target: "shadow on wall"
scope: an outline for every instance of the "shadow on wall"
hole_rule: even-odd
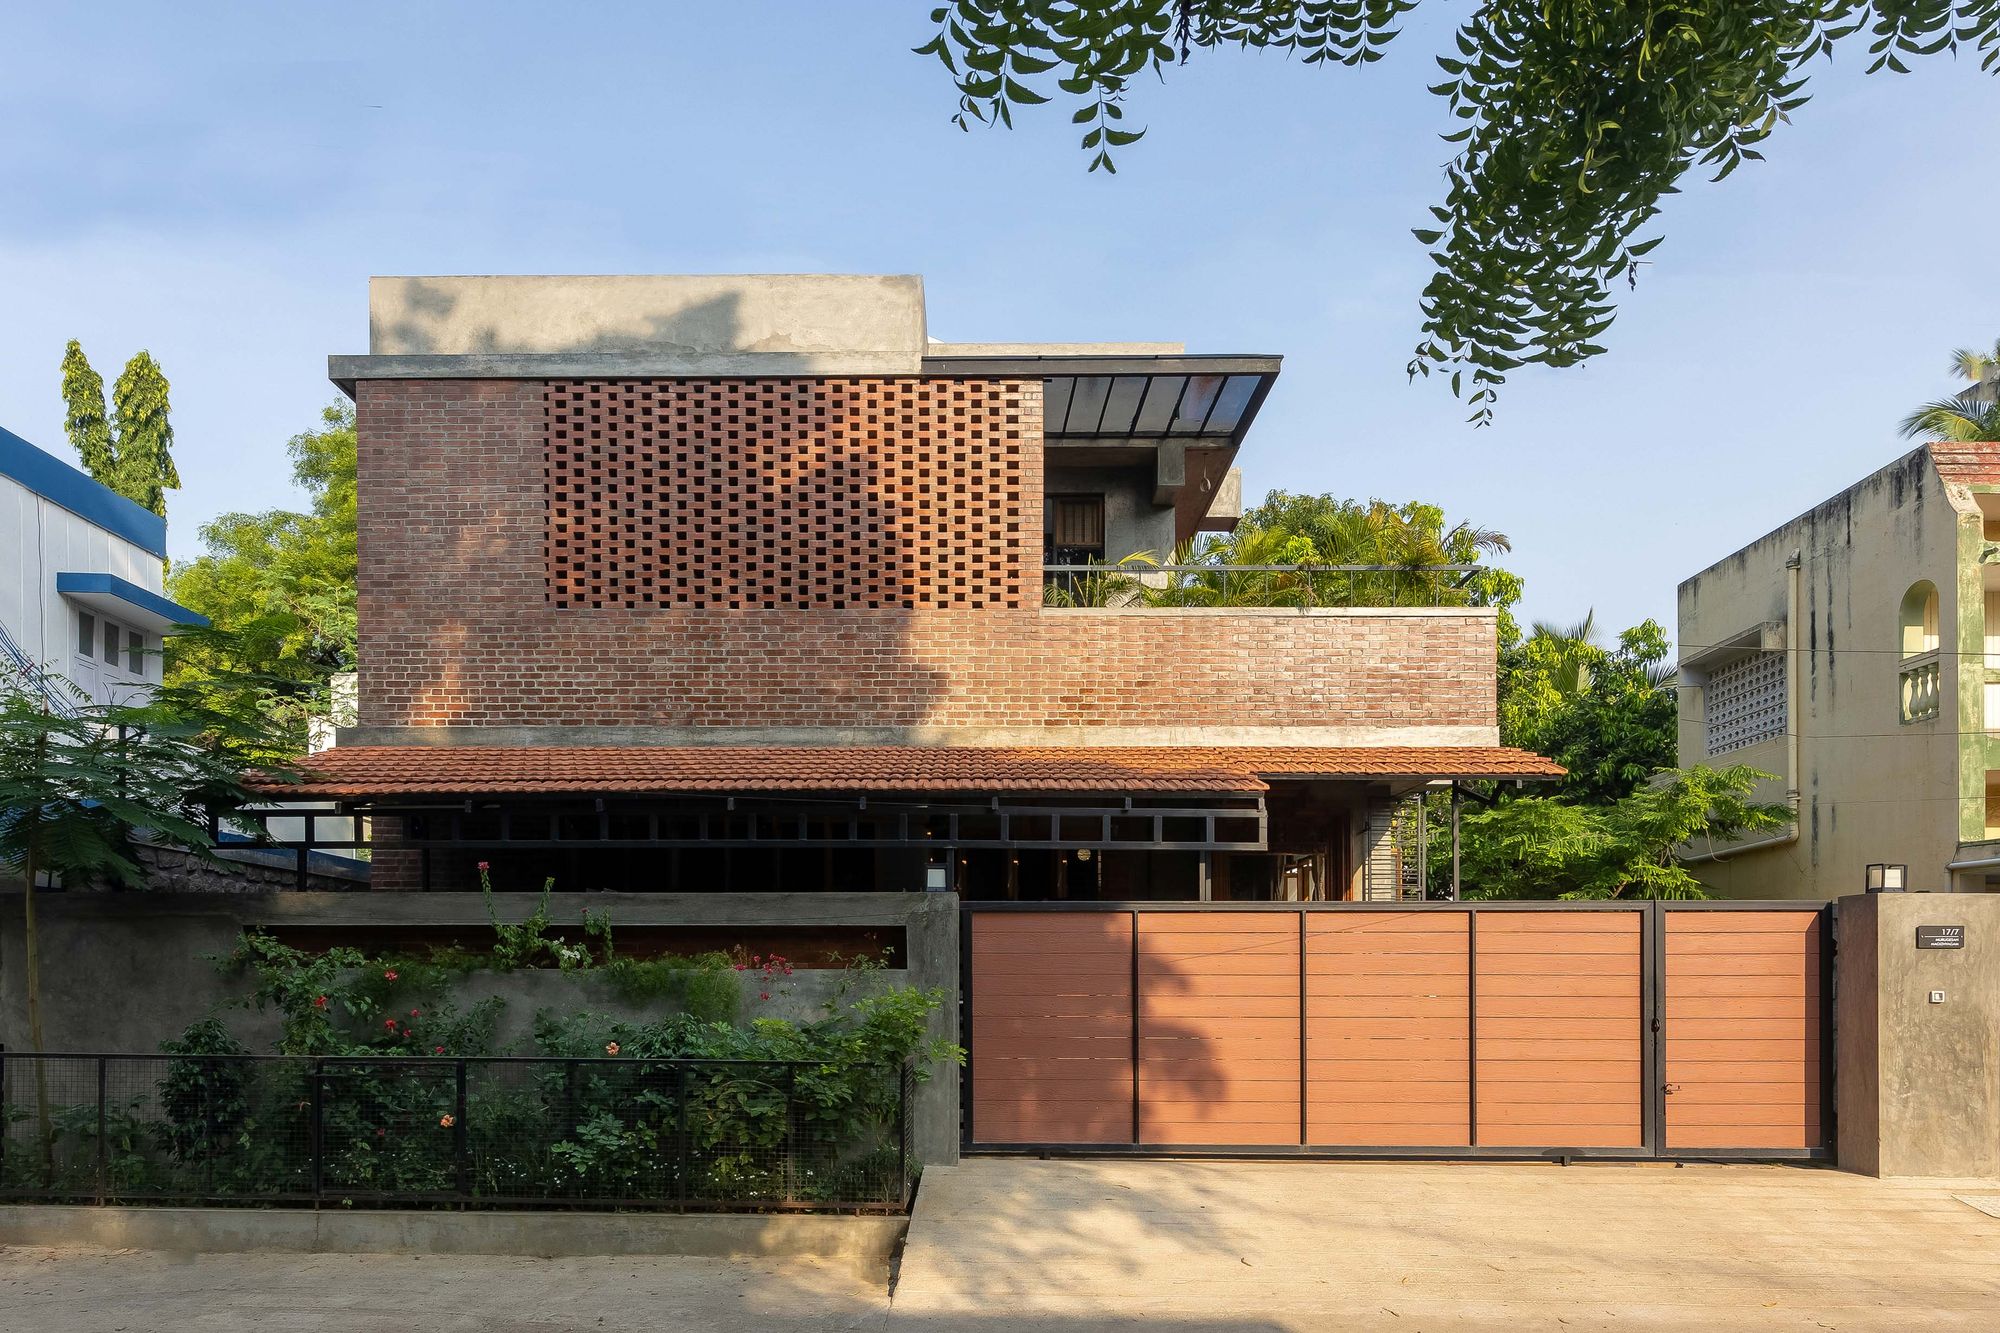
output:
[[[603,329],[590,336],[566,340],[564,351],[578,355],[644,352],[690,356],[736,349],[742,334],[739,296],[724,295],[691,303],[681,309],[643,316],[641,327],[621,333]],[[429,355],[441,352],[433,331],[457,309],[460,299],[449,287],[417,276],[397,280],[402,304],[413,315],[371,332],[371,342],[377,338],[399,349],[396,355]],[[453,346],[447,354],[497,355],[541,353],[546,349],[503,338],[498,329],[490,325],[471,334],[467,346]]]

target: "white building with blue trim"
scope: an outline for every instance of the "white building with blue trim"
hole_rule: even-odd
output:
[[[181,625],[206,626],[207,619],[165,597],[166,520],[0,427],[0,661],[42,684],[56,706],[67,704],[70,693],[48,677],[63,677],[98,702],[126,702],[161,678],[161,637]]]

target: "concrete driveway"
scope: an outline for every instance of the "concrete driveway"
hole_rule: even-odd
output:
[[[913,1327],[1005,1331],[1153,1327],[1260,1333],[1279,1330],[2000,1329],[2000,1221],[1957,1195],[2000,1209],[2000,1185],[1875,1181],[1826,1169],[1755,1166],[1109,1162],[980,1159],[926,1175],[893,1302],[893,1322]]]
[[[1110,1328],[1192,1333],[1291,1333],[1298,1330],[1833,1330],[2000,1329],[2000,1216],[2000,1185],[1879,1182],[1816,1168],[1042,1161],[984,1159],[926,1175],[895,1291],[844,1266],[663,1257],[566,1259],[260,1254],[174,1256],[150,1251],[0,1248],[0,1333],[636,1333],[640,1330],[943,1330],[947,1333],[1073,1333]]]

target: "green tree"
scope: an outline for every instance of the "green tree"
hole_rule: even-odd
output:
[[[1508,608],[1520,596],[1520,580],[1505,571],[1483,567],[1492,556],[1512,551],[1507,535],[1463,521],[1448,526],[1443,509],[1423,502],[1392,504],[1376,498],[1363,501],[1277,490],[1246,512],[1236,531],[1213,542],[1200,557],[1219,564],[1287,564],[1378,567],[1378,572],[1303,573],[1288,577],[1303,589],[1299,600],[1319,605],[1468,605],[1501,607],[1504,625],[1512,626]],[[1478,571],[1458,576],[1438,574],[1437,568],[1452,566],[1482,566]]]
[[[1420,298],[1421,330],[1409,367],[1411,375],[1442,372],[1483,424],[1508,373],[1523,365],[1569,366],[1597,354],[1614,316],[1613,283],[1631,278],[1662,237],[1641,236],[1691,171],[1711,172],[1717,181],[1762,154],[1763,144],[1806,100],[1809,61],[1866,42],[1869,71],[1907,72],[1915,57],[1977,52],[1985,69],[2000,67],[2000,5],[1988,0],[1688,0],[1675,4],[1549,0],[1485,0],[1460,22],[1433,88],[1453,119],[1443,198],[1416,236],[1429,252],[1434,271]],[[1417,0],[949,0],[930,10],[936,35],[917,50],[941,61],[958,87],[957,123],[1012,124],[1014,112],[1067,95],[1091,169],[1113,170],[1113,151],[1137,141],[1145,131],[1126,127],[1124,101],[1134,82],[1218,47],[1274,49],[1310,66],[1359,65],[1380,60]]]
[[[51,707],[39,681],[11,671],[0,677],[0,867],[19,877],[23,885],[23,983],[29,1044],[35,1052],[46,1050],[41,999],[41,949],[37,917],[38,880],[46,873],[68,886],[103,881],[139,889],[145,882],[141,843],[177,848],[204,857],[213,855],[205,823],[208,810],[241,804],[249,795],[241,785],[240,735],[229,720],[182,712],[155,699],[140,707],[96,704],[69,682],[53,682],[75,703],[63,709]],[[46,1070],[36,1061],[37,1105],[45,1165],[52,1151]]]
[[[1951,371],[1970,385],[1956,394],[1926,404],[1909,414],[1899,426],[1902,436],[1942,442],[2000,442],[2000,340],[1989,353],[1960,348],[1952,352]]]
[[[189,704],[245,721],[262,716],[272,752],[297,754],[305,747],[305,717],[325,710],[329,679],[355,663],[357,548],[356,523],[356,440],[352,407],[343,404],[325,408],[319,429],[301,433],[288,442],[294,479],[310,496],[309,510],[224,514],[200,530],[206,552],[172,570],[168,589],[176,600],[209,617],[221,634],[179,636],[169,644],[166,678],[168,690],[182,693]]]
[[[160,366],[150,353],[143,350],[130,359],[113,387],[111,416],[107,420],[102,379],[93,369],[76,339],[68,342],[62,363],[62,390],[66,406],[64,431],[93,479],[158,515],[165,516],[165,491],[181,487],[172,454],[173,432],[170,417],[170,386]]]
[[[1608,804],[1587,804],[1561,797],[1535,797],[1503,801],[1464,814],[1462,821],[1462,874],[1469,898],[1484,899],[1694,899],[1708,896],[1700,884],[1677,860],[1677,849],[1696,837],[1726,838],[1783,825],[1793,817],[1787,805],[1754,802],[1749,795],[1764,775],[1744,766],[1719,769],[1696,767],[1672,771],[1661,781],[1640,786]]]
[[[170,420],[169,383],[151,353],[141,350],[127,364],[113,387],[113,423],[116,439],[116,473],[118,481],[114,488],[159,516],[166,515],[164,490],[180,488],[180,480],[171,452],[173,432]]]
[[[87,472],[102,485],[117,489],[116,456],[107,417],[103,381],[90,364],[77,340],[71,339],[67,345],[62,363],[62,391],[66,406],[65,432]]]
[[[1605,649],[1594,640],[1594,615],[1579,624],[1567,628],[1538,623],[1527,637],[1501,649],[1499,668],[1499,711],[1502,742],[1552,757],[1569,771],[1558,790],[1567,797],[1593,804],[1620,800],[1657,772],[1677,765],[1678,715],[1666,633],[1651,619],[1621,633],[1616,648]]]

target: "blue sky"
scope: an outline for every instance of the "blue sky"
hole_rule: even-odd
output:
[[[1676,582],[1902,452],[1893,426],[1906,409],[1947,389],[1947,351],[2000,336],[2000,286],[1989,233],[2000,210],[2000,175],[1982,168],[2000,87],[1969,61],[1931,60],[1915,76],[1862,78],[1859,47],[1817,70],[1813,99],[1769,145],[1771,160],[1668,202],[1662,245],[1609,335],[1610,355],[1580,370],[1519,374],[1502,397],[1497,425],[1474,431],[1442,387],[1404,381],[1426,261],[1409,233],[1440,189],[1442,106],[1425,92],[1452,12],[1435,0],[1374,68],[1318,70],[1267,55],[1217,51],[1136,90],[1129,115],[1152,130],[1111,177],[1086,174],[1065,114],[1052,106],[1013,132],[958,132],[943,71],[907,51],[928,38],[924,1],[581,8],[546,4],[10,6],[0,61],[0,423],[61,452],[58,362],[66,339],[78,336],[107,380],[138,347],[152,350],[172,377],[182,491],[169,499],[174,554],[198,552],[198,524],[220,512],[293,503],[281,444],[333,398],[324,356],[366,350],[365,280],[372,273],[862,271],[924,274],[933,335],[952,340],[1184,339],[1196,351],[1283,352],[1287,368],[1242,459],[1253,494],[1268,487],[1429,500],[1512,537],[1531,617],[1671,620]]]

